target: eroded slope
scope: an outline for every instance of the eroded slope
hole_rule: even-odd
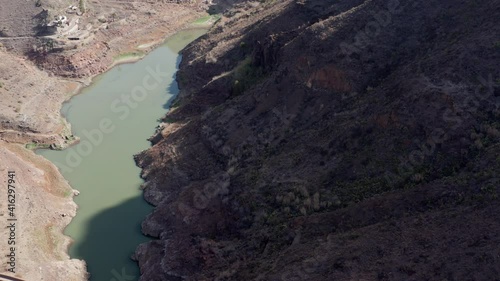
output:
[[[143,232],[159,239],[140,246],[136,253],[145,280],[364,280],[491,280],[498,276],[498,242],[493,234],[498,230],[499,115],[499,27],[494,20],[500,16],[499,1],[313,1],[251,3],[236,5],[209,34],[186,49],[178,78],[182,91],[159,133],[151,139],[156,145],[136,157],[146,179],[145,198],[158,207],[143,224]]]

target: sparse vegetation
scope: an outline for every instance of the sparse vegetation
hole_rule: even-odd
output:
[[[39,45],[37,45],[33,46],[33,52],[41,54],[48,53],[52,52],[53,51],[55,47],[55,43],[54,39],[50,38],[42,38]]]
[[[133,52],[129,52],[121,54],[120,54],[114,57],[114,61],[118,61],[130,59],[139,58],[143,56],[144,56],[144,52],[140,51],[131,51]]]
[[[177,122],[173,119],[169,117],[165,117],[164,119],[163,117],[163,122],[168,123],[173,123]]]
[[[383,280],[470,279],[472,272],[489,280],[498,277],[490,254],[498,251],[494,234],[500,232],[498,209],[498,194],[498,173],[500,168],[498,108],[492,110],[498,89],[491,95],[489,85],[479,85],[480,103],[459,104],[473,95],[476,76],[492,73],[498,84],[497,57],[500,41],[490,40],[498,29],[494,21],[499,13],[477,1],[467,9],[446,1],[435,1],[418,6],[407,5],[380,26],[372,13],[384,8],[382,1],[362,1],[364,5],[315,0],[292,2],[261,0],[257,2],[222,3],[219,8],[233,15],[183,52],[184,58],[178,80],[183,87],[182,103],[176,98],[169,106],[176,109],[160,122],[183,124],[136,158],[158,207],[143,225],[145,233],[170,233],[164,249],[136,255],[148,280],[171,273],[181,276],[191,275],[184,268],[193,269],[196,275],[185,278],[214,280],[224,270],[222,280],[311,280],[320,281],[358,279]],[[190,193],[226,170],[230,181],[227,194],[212,196],[205,209],[191,206],[197,195]],[[342,54],[342,41],[364,44],[350,55]],[[218,15],[206,15],[191,23],[199,28],[218,19]],[[139,50],[114,56],[117,61],[144,56]],[[379,34],[362,40],[357,31],[363,29]],[[19,104],[13,99],[6,103],[10,115]],[[189,204],[190,212],[181,215],[175,207]],[[49,148],[44,144],[28,143],[26,149]],[[398,182],[392,182],[383,174],[392,170]],[[153,20],[153,12],[136,13],[138,22],[144,14]],[[86,17],[97,15],[88,2]],[[181,249],[167,259],[162,256],[172,252],[170,246]],[[102,33],[114,33],[117,22]],[[445,136],[432,134],[436,128],[442,129]],[[79,0],[80,10],[85,11],[85,0]],[[121,18],[128,19],[123,11],[117,10]],[[110,41],[109,49],[121,41]],[[154,46],[143,43],[144,50]],[[6,87],[15,86],[13,78]]]
[[[256,84],[263,76],[263,70],[259,67],[255,67],[252,63],[250,56],[241,61],[238,65],[233,71],[233,94],[238,95],[242,93]]]
[[[208,15],[197,19],[194,23],[196,24],[200,24],[205,23],[209,20],[210,20],[212,16],[210,15]]]
[[[43,149],[47,149],[51,146],[48,144],[31,143],[29,143],[25,145],[26,148],[30,150]]]
[[[174,108],[179,107],[181,102],[180,103],[180,99],[176,97],[172,103],[171,102],[170,108]]]
[[[79,0],[79,8],[81,13],[85,13],[86,11],[86,7],[85,0]]]
[[[210,24],[214,22],[217,22],[221,17],[221,15],[219,14],[212,14],[214,15],[209,15],[199,18],[192,23],[196,25],[201,25]]]

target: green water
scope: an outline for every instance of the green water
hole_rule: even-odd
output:
[[[140,223],[153,208],[142,199],[142,193],[139,188],[142,182],[139,176],[140,170],[133,161],[133,155],[149,147],[148,137],[152,135],[158,119],[166,113],[169,103],[178,90],[174,76],[180,61],[179,51],[187,44],[203,34],[206,30],[185,30],[169,38],[164,45],[158,48],[136,63],[119,65],[95,79],[93,84],[85,89],[63,106],[62,112],[72,126],[73,133],[82,139],[79,144],[63,151],[41,150],[36,152],[56,164],[73,188],[82,193],[74,199],[79,206],[77,215],[65,230],[65,234],[75,239],[69,251],[71,257],[86,260],[92,281],[130,281],[139,279],[139,270],[137,264],[130,259],[137,245],[148,240],[140,231]]]

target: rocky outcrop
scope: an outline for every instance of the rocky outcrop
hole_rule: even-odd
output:
[[[183,60],[177,76],[182,91],[167,119],[169,124],[155,134],[153,147],[135,157],[143,171],[145,199],[157,207],[142,225],[144,233],[157,239],[138,247],[135,257],[141,268],[143,280],[440,280],[445,278],[460,280],[492,280],[498,275],[498,239],[488,234],[498,230],[499,144],[500,115],[498,82],[500,57],[496,35],[500,31],[494,20],[500,16],[496,1],[462,4],[455,1],[269,1],[237,5],[206,35],[183,51]]]
[[[92,77],[105,71],[113,64],[113,57],[108,55],[110,49],[106,43],[102,42],[95,42],[91,47],[77,53],[69,55],[66,53],[56,53],[41,57],[35,58],[37,64],[47,71],[66,77],[80,78],[85,77]]]

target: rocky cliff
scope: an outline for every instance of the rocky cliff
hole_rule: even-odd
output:
[[[145,199],[157,207],[143,223],[143,232],[157,239],[139,246],[135,254],[144,280],[497,280],[500,269],[499,257],[500,205],[498,197],[500,162],[500,78],[499,1],[375,0],[333,1],[307,0],[246,2],[235,4],[209,33],[185,49],[178,77],[181,92],[157,134],[151,138],[154,147],[135,156],[143,171]]]

